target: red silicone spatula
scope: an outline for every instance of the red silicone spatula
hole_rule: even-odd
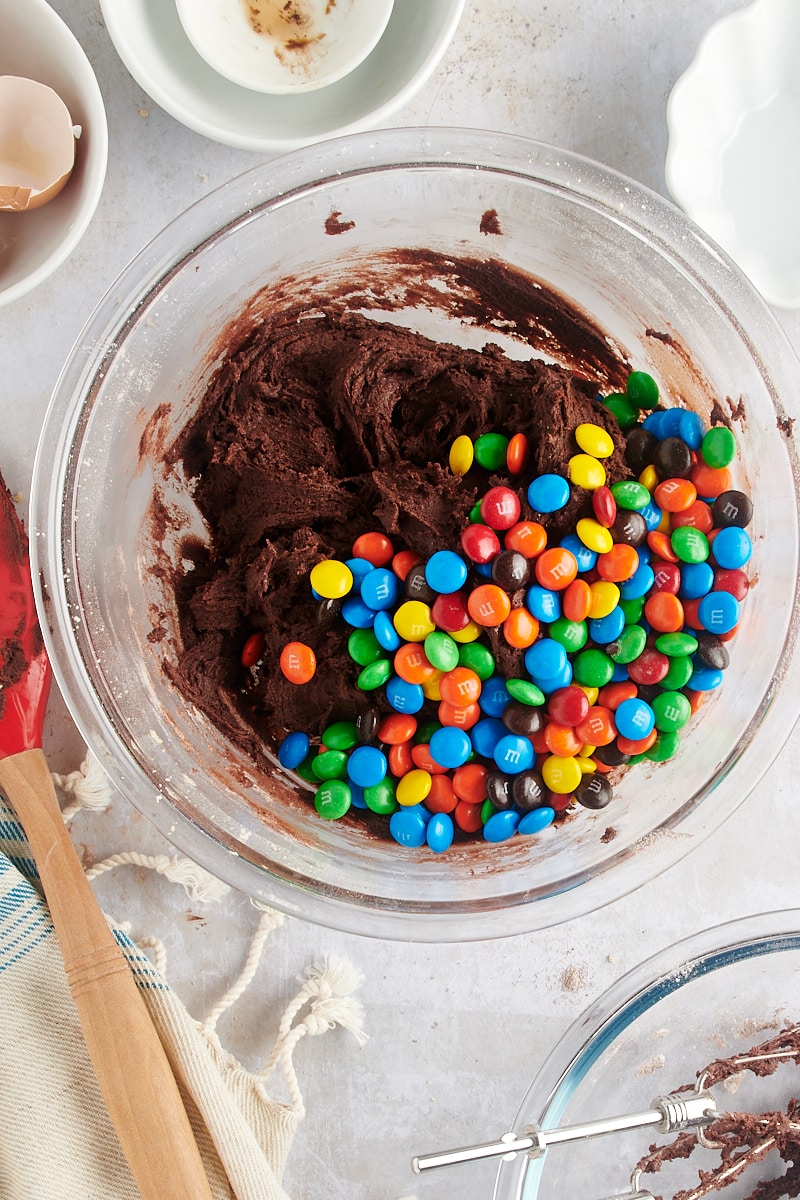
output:
[[[35,610],[30,572],[28,541],[5,483],[0,474],[0,785],[12,804],[27,835],[62,952],[66,973],[93,1066],[111,1119],[143,1200],[212,1200],[212,1194],[179,1090],[162,1044],[122,952],[97,904],[62,819],[49,770],[41,748],[41,735],[50,682],[50,668]]]

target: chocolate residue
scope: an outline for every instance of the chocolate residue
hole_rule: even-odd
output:
[[[671,334],[648,327],[645,331],[646,337],[657,340],[664,344],[673,348],[678,348],[678,344],[674,336]]]
[[[4,509],[3,518],[0,522],[0,562],[7,563],[19,570],[27,570],[28,558],[28,541],[23,528],[16,514],[13,497],[0,472],[0,505]]]
[[[332,211],[326,220],[324,225],[325,233],[332,236],[344,233],[354,228],[356,223],[352,220],[348,221],[340,221],[341,211]]]
[[[746,412],[744,398],[740,395],[737,401],[734,402],[731,397],[726,397],[725,400],[730,412],[731,420],[744,425],[746,422]]]
[[[786,1171],[758,1181],[749,1193],[748,1200],[778,1200],[782,1197],[795,1196],[800,1193],[800,1104],[797,1099],[790,1099],[784,1111],[721,1113],[704,1128],[705,1144],[719,1153],[719,1163],[708,1168],[707,1161],[698,1171],[699,1184],[673,1193],[674,1200],[695,1200],[739,1181],[748,1169],[776,1152],[787,1167]],[[746,1072],[762,1077],[769,1076],[785,1063],[800,1063],[800,1025],[783,1030],[778,1036],[750,1049],[747,1053],[716,1060],[698,1075],[706,1089]],[[678,1134],[671,1143],[650,1145],[648,1153],[636,1165],[635,1170],[643,1174],[656,1174],[671,1162],[689,1159],[700,1143],[697,1133],[688,1131]],[[680,1091],[692,1091],[692,1085],[685,1085]]]
[[[249,24],[254,33],[276,40],[289,50],[301,48],[325,36],[322,32],[313,32],[313,12],[299,0],[242,0],[245,13]]]
[[[614,840],[617,836],[617,830],[612,826],[608,826],[601,836],[600,840],[603,844],[607,844]]]
[[[736,402],[730,397],[725,396],[724,401],[725,409],[718,400],[714,398],[709,416],[709,425],[716,425],[722,424],[731,429],[733,421],[744,425],[746,422],[746,413],[744,399],[740,396]]]
[[[789,439],[791,439],[793,435],[794,418],[783,416],[778,416],[777,421],[777,427],[782,434]]]
[[[165,445],[166,431],[170,414],[170,405],[162,402],[155,409],[147,422],[140,439],[139,450],[139,459],[143,460],[149,457],[157,462],[162,453]]]
[[[482,214],[479,228],[481,233],[488,235],[502,235],[502,230],[496,209],[489,209]]]
[[[693,352],[680,335],[673,330],[647,327],[644,334],[651,342],[649,371],[669,389],[669,403],[696,410],[708,424],[713,423],[710,414],[716,395],[716,389],[698,364]]]
[[[731,421],[729,416],[722,407],[718,400],[714,398],[709,416],[709,426],[722,425],[731,428]]]
[[[532,450],[525,475],[510,481],[524,500],[530,478],[575,454],[574,428],[588,419],[608,429],[618,446],[607,465],[610,479],[627,477],[616,420],[594,399],[602,387],[621,388],[628,369],[595,325],[562,297],[499,263],[449,259],[424,251],[397,251],[364,265],[348,260],[346,278],[286,280],[263,292],[219,340],[229,348],[194,417],[166,453],[166,468],[193,480],[194,500],[212,533],[210,542],[186,536],[180,548],[186,568],[172,580],[183,648],[168,671],[181,692],[262,768],[272,772],[264,747],[273,747],[292,728],[317,732],[332,719],[353,718],[372,700],[356,687],[357,672],[347,650],[349,628],[340,620],[322,625],[308,585],[309,569],[324,557],[349,558],[357,535],[378,528],[390,535],[396,549],[411,548],[424,557],[441,548],[456,548],[470,509],[488,485],[508,478],[476,469],[463,479],[450,473],[446,458],[455,436],[497,430],[524,431]],[[501,321],[504,335],[535,345],[560,343],[581,363],[581,378],[543,362],[511,360],[491,342],[480,351],[432,340],[396,324],[382,323],[351,309],[407,306],[413,297],[419,311],[436,309],[490,331]],[[319,665],[311,685],[289,684],[277,667],[280,650],[291,639],[314,647]],[[576,487],[567,509],[542,519],[557,535],[592,507],[588,494]],[[243,642],[256,630],[265,634],[264,656],[253,669],[241,666]],[[170,512],[157,498],[152,512],[155,541]],[[499,672],[511,671],[503,656],[519,654],[498,642]],[[435,284],[445,278],[446,294]]]

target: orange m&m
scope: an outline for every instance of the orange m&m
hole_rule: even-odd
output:
[[[557,591],[566,589],[576,577],[578,572],[578,565],[574,555],[568,550],[561,547],[553,547],[543,551],[536,560],[535,569],[536,579],[541,586],[551,590]]]
[[[508,594],[499,586],[492,584],[483,584],[475,588],[468,597],[467,605],[469,614],[476,623],[483,627],[495,627],[501,625],[509,615],[511,608],[511,603]]]
[[[316,670],[316,657],[314,651],[306,644],[299,642],[289,642],[284,647],[281,653],[279,663],[281,671],[287,680],[295,684],[305,684],[313,678]]]

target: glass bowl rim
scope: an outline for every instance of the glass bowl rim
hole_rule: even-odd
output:
[[[355,173],[398,171],[415,167],[493,171],[524,179],[599,208],[619,222],[621,213],[630,229],[684,269],[722,311],[749,350],[769,388],[763,355],[745,330],[753,327],[775,374],[797,372],[798,362],[778,323],[735,265],[669,201],[621,174],[580,155],[514,135],[467,129],[411,128],[358,134],[317,144],[257,166],[209,193],[173,220],[140,251],[100,300],[64,365],[52,395],[35,459],[31,498],[32,527],[31,558],[37,601],[43,619],[52,607],[59,620],[41,620],[56,679],[77,726],[91,747],[111,736],[118,752],[102,759],[115,785],[176,847],[238,889],[262,899],[265,874],[273,890],[269,901],[287,912],[342,930],[401,940],[459,941],[511,935],[557,924],[613,902],[672,865],[719,826],[751,792],[790,733],[800,709],[800,690],[788,685],[798,666],[793,639],[764,708],[766,713],[779,691],[786,712],[782,738],[765,737],[763,719],[744,750],[752,778],[734,786],[728,773],[681,821],[681,830],[691,834],[691,845],[660,846],[657,854],[636,854],[555,894],[529,902],[487,905],[475,912],[459,903],[433,910],[405,912],[390,900],[371,905],[360,893],[324,894],[293,879],[291,870],[278,876],[240,854],[229,851],[187,816],[166,805],[109,726],[103,710],[80,674],[81,658],[73,644],[66,582],[62,568],[61,479],[68,466],[70,444],[94,380],[100,378],[142,306],[209,244],[261,211],[289,202],[293,196]],[[793,597],[793,614],[800,612],[800,590]],[[778,412],[780,389],[769,389]],[[676,222],[680,238],[665,234]],[[800,477],[796,460],[792,462],[796,483]]]

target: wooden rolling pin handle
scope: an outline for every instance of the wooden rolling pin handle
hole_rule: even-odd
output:
[[[42,881],[86,1044],[109,1115],[143,1200],[214,1200],[176,1080],[163,1046],[127,962],[94,896],[62,819],[47,762],[41,750],[33,748],[0,760],[0,781],[25,830]]]

